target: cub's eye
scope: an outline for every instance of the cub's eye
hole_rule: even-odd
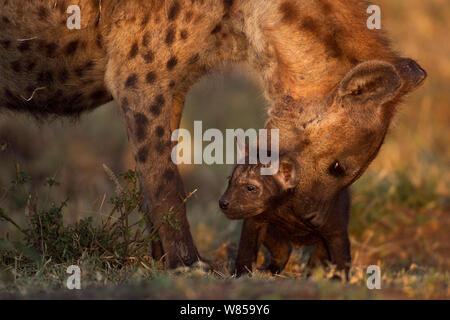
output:
[[[358,88],[357,88],[351,92],[351,95],[356,96],[361,95],[363,93],[363,89],[362,88],[358,86]]]
[[[333,176],[336,177],[341,177],[346,175],[345,170],[337,160],[336,160],[329,166],[328,171],[328,173]]]
[[[247,189],[249,192],[253,192],[256,191],[257,187],[253,185],[249,185],[248,184]]]

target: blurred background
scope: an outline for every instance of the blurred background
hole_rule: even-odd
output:
[[[403,54],[416,60],[427,70],[429,76],[424,86],[407,98],[401,106],[384,145],[376,159],[362,178],[352,186],[352,215],[350,229],[354,263],[364,265],[381,263],[393,267],[403,267],[415,264],[450,270],[450,170],[450,88],[450,2],[446,0],[387,0],[373,2],[381,6],[382,28],[388,31],[394,48]],[[61,185],[56,190],[56,199],[69,199],[64,219],[69,223],[86,216],[93,216],[98,220],[108,209],[104,200],[114,195],[114,185],[101,167],[104,163],[116,174],[135,167],[129,149],[124,124],[116,104],[111,103],[89,114],[83,115],[80,120],[57,120],[50,123],[40,123],[26,116],[0,115],[0,206],[19,222],[23,222],[26,203],[23,199],[5,193],[16,172],[16,164],[31,176],[33,189],[38,193],[45,193],[45,178],[55,176]],[[181,126],[192,130],[194,120],[203,120],[203,130],[210,128],[262,128],[266,117],[266,103],[255,83],[237,70],[229,68],[222,73],[206,77],[193,87],[188,97]],[[199,189],[188,205],[188,214],[193,235],[199,249],[205,256],[220,259],[227,247],[235,245],[239,239],[240,222],[228,221],[219,210],[217,202],[226,186],[226,179],[233,167],[228,165],[197,166],[182,166],[186,193]],[[0,239],[7,233],[11,239],[17,236],[9,225],[0,222]],[[296,261],[294,255],[290,267],[294,269]]]

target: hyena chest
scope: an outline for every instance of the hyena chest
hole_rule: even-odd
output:
[[[111,98],[104,85],[104,78],[106,58],[102,36],[95,23],[89,24],[80,29],[69,29],[67,25],[68,15],[64,8],[57,8],[50,3],[43,3],[39,6],[34,2],[18,1],[22,6],[12,4],[4,8],[4,12],[0,17],[0,90],[0,109],[5,108],[15,111],[26,111],[38,115],[75,115],[108,102]]]
[[[315,231],[311,227],[307,226],[303,220],[289,208],[282,206],[284,207],[279,208],[276,210],[265,213],[263,219],[273,227],[279,231],[279,234],[290,240],[291,242],[295,243],[308,245],[316,243],[320,239]]]

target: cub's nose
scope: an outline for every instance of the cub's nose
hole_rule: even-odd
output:
[[[220,199],[219,202],[219,206],[222,210],[226,210],[229,206],[229,201],[222,199]]]

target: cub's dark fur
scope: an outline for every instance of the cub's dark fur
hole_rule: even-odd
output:
[[[243,226],[235,268],[237,276],[252,271],[261,245],[265,246],[271,254],[271,260],[267,267],[272,273],[280,273],[284,268],[290,256],[293,245],[315,245],[316,249],[310,257],[309,266],[313,267],[330,262],[346,272],[347,277],[351,261],[349,236],[347,231],[349,219],[350,198],[348,188],[343,189],[335,195],[332,200],[321,204],[319,210],[309,214],[310,204],[298,196],[296,186],[300,178],[298,167],[294,156],[283,156],[280,160],[280,168],[278,174],[262,176],[260,170],[263,165],[252,165],[246,164],[236,166],[229,181],[229,186],[219,202],[220,207],[227,217],[231,219],[245,219]]]

